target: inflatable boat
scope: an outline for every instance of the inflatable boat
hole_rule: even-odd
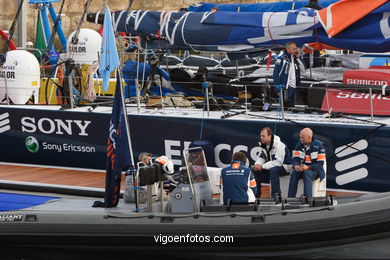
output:
[[[199,212],[187,213],[158,213],[136,212],[133,205],[120,203],[118,207],[109,209],[91,207],[93,201],[89,199],[69,198],[55,198],[43,204],[18,210],[2,212],[0,216],[0,243],[5,247],[101,248],[107,250],[119,249],[133,251],[149,249],[161,252],[174,249],[179,251],[214,252],[218,251],[223,252],[235,251],[248,252],[278,252],[351,243],[384,238],[388,238],[390,227],[390,192],[372,195],[363,195],[354,197],[314,199],[306,202],[299,199],[286,200],[285,203],[277,204],[269,200],[261,200],[258,204],[238,205],[211,205],[201,207]]]
[[[390,233],[390,192],[346,197],[333,197],[329,195],[309,198],[303,196],[296,198],[258,199],[253,203],[231,203],[220,204],[219,198],[213,197],[212,185],[203,150],[199,146],[183,150],[185,166],[181,171],[171,176],[163,175],[176,185],[167,198],[155,202],[149,192],[145,204],[140,204],[138,197],[140,188],[136,186],[135,203],[126,203],[122,199],[117,206],[107,208],[95,207],[97,203],[91,198],[59,197],[11,194],[0,195],[0,226],[0,243],[5,247],[91,248],[111,250],[162,252],[174,249],[178,252],[187,253],[192,251],[208,253],[237,251],[242,252],[269,252],[276,254],[287,251],[346,244],[388,238]],[[143,166],[126,180],[126,194],[129,179],[148,187],[158,183],[162,187],[162,167]]]

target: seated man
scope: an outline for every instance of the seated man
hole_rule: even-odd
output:
[[[146,166],[151,165],[151,160],[153,155],[150,153],[146,152],[142,152],[141,154],[140,152],[139,159],[138,157],[140,163],[141,162],[144,164],[139,166]]]
[[[244,153],[240,152],[233,153],[232,161],[231,165],[227,167],[222,169],[221,174],[221,180],[223,196],[223,204],[227,205],[228,199],[235,203],[246,203],[255,201],[255,197],[251,188],[256,187],[256,183],[250,169],[245,166],[247,159]]]
[[[258,191],[257,189],[256,198],[260,198],[261,194],[261,181],[264,174],[269,174],[269,176],[271,187],[271,197],[274,198],[276,194],[281,194],[280,184],[279,179],[280,176],[288,175],[291,170],[292,159],[288,148],[281,140],[279,136],[273,134],[272,129],[268,127],[264,127],[260,132],[261,148],[260,155],[258,159],[253,167],[254,175],[256,180]]]
[[[295,197],[297,190],[298,182],[300,178],[303,178],[304,184],[304,195],[308,197],[312,197],[312,181],[319,177],[321,180],[325,178],[325,172],[323,167],[325,160],[325,149],[323,143],[317,140],[313,139],[313,131],[309,128],[304,128],[300,133],[300,140],[296,146],[295,150],[293,152],[293,167],[294,169],[290,176],[290,181],[289,186],[288,197]]]

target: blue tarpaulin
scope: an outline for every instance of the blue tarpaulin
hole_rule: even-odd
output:
[[[265,3],[243,4],[223,4],[203,3],[199,3],[189,6],[188,10],[192,12],[206,12],[211,10],[211,8],[216,7],[221,11],[242,12],[273,12],[290,11],[294,6],[294,10],[299,9],[309,4],[309,0],[302,1],[292,1],[269,3]],[[338,0],[319,0],[317,4],[323,8],[327,7],[331,4],[340,1]]]
[[[113,18],[117,31],[124,32],[148,38],[157,42],[161,49],[169,48],[174,49],[190,49],[214,51],[239,52],[250,52],[283,46],[290,41],[294,41],[300,47],[306,44],[320,42],[341,49],[347,49],[365,52],[390,52],[390,2],[386,2],[381,6],[357,20],[331,39],[321,24],[316,11],[309,8],[303,8],[288,12],[226,12],[222,11],[214,12],[165,12],[143,11],[132,11],[128,13],[124,11],[114,12]]]
[[[50,200],[57,199],[60,197],[42,196],[24,194],[4,193],[0,193],[0,211],[6,211],[17,210],[30,207],[36,206],[44,203]]]

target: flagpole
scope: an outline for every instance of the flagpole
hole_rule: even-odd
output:
[[[127,113],[127,109],[125,103],[123,89],[122,75],[119,67],[117,67],[117,75],[118,75],[116,79],[119,80],[120,91],[121,101],[122,104],[125,121],[126,131],[128,142],[131,161],[131,171],[133,171],[133,183],[135,199],[136,208],[136,212],[139,212],[138,191],[139,186],[138,185],[138,179],[135,172],[134,173],[135,165],[131,139],[130,134],[130,130]]]
[[[135,162],[134,161],[132,145],[131,141],[129,124],[127,115],[127,111],[124,98],[123,88],[122,75],[120,70],[118,66],[117,71],[117,75],[118,73],[117,81],[119,77],[119,79],[121,100],[124,114],[126,127],[126,131],[128,140],[130,154],[131,162],[132,166],[135,166]]]

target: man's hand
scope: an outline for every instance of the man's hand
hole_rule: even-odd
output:
[[[302,166],[300,165],[295,165],[294,167],[295,171],[300,172],[304,171],[303,170]]]
[[[307,165],[303,165],[303,163],[301,166],[303,170],[304,171],[308,170],[311,168]]]
[[[253,166],[253,170],[256,171],[261,171],[262,169],[262,165],[260,164],[256,164]]]

